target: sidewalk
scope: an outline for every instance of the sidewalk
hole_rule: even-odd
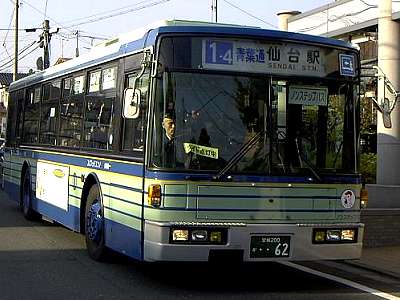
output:
[[[351,260],[345,261],[346,263],[377,272],[392,276],[400,280],[400,246],[384,246],[386,247],[368,248],[364,248],[363,250],[361,259],[357,260]]]

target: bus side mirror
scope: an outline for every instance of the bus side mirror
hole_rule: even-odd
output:
[[[141,94],[139,89],[127,88],[126,88],[124,92],[123,107],[123,117],[129,119],[134,119],[139,117],[140,112],[140,108]]]

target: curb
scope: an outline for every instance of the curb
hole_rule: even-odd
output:
[[[344,260],[343,263],[351,265],[369,271],[394,278],[398,280],[400,280],[400,273],[392,272],[385,269],[369,265],[360,261],[354,260],[356,261],[348,260]]]

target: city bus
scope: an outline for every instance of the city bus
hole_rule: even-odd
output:
[[[170,20],[147,26],[97,45],[86,54],[11,83],[4,165],[4,184],[6,192],[20,205],[23,215],[30,221],[44,217],[84,235],[89,256],[96,260],[102,260],[114,251],[142,261],[204,261],[233,258],[245,261],[280,261],[353,259],[360,258],[364,226],[360,221],[359,126],[359,54],[356,48],[347,42],[322,37],[243,26],[188,21]]]

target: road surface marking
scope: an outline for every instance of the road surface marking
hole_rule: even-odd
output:
[[[340,283],[359,290],[366,292],[385,299],[392,300],[400,300],[400,297],[395,296],[375,289],[365,286],[349,280],[345,279],[332,275],[321,272],[307,267],[290,262],[280,262],[280,264],[300,270],[309,273]]]

